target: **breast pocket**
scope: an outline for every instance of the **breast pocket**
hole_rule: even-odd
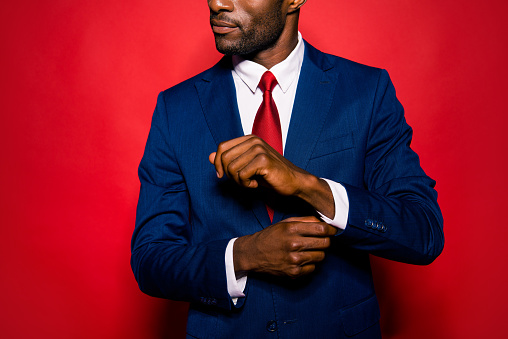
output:
[[[319,141],[314,150],[312,154],[310,160],[314,159],[339,152],[349,149],[354,148],[354,144],[353,133],[348,134],[321,141]]]

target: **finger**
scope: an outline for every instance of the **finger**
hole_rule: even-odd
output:
[[[336,228],[324,222],[302,222],[296,221],[298,222],[289,222],[287,225],[287,230],[289,233],[307,237],[327,237],[332,236],[336,234],[337,230]]]
[[[288,258],[288,262],[290,266],[295,267],[302,267],[308,264],[316,263],[322,261],[325,257],[325,253],[322,251],[309,251],[305,252],[290,253]]]
[[[236,155],[229,152],[229,151],[223,154],[223,167],[227,162],[227,167],[225,167],[225,173],[232,179],[236,181],[239,185],[247,187],[254,187],[252,184],[252,178],[257,175],[261,175],[266,168],[266,158],[270,156],[263,152],[267,151],[260,145],[257,144],[250,147],[240,154]],[[239,149],[243,149],[244,144],[236,146]],[[237,156],[236,157],[232,159],[233,156]]]
[[[324,260],[325,256],[324,252],[317,252],[309,256],[300,264],[292,264],[285,270],[287,275],[292,278],[296,278],[302,276],[312,273],[315,269],[317,263]]]
[[[321,237],[317,238],[311,237],[306,237],[305,240],[302,245],[302,249],[303,251],[322,250],[326,249],[330,247],[331,242],[329,237]]]
[[[239,184],[249,187],[249,185],[253,177],[263,177],[269,173],[273,169],[272,157],[265,153],[260,153],[260,150],[251,148],[242,158],[241,168],[235,173],[239,181]]]
[[[218,178],[222,178],[223,174],[222,162],[220,161],[221,155],[222,154],[219,150],[220,146],[220,144],[217,152],[215,152],[215,156],[213,160],[213,164],[216,170],[216,173]]]
[[[216,152],[212,152],[209,156],[209,162],[212,164],[214,164],[215,159],[216,155]]]
[[[287,251],[292,253],[299,252],[311,251],[320,250],[324,250],[330,246],[330,238],[326,237],[299,237],[301,238],[294,239],[287,243]]]
[[[293,222],[291,221],[300,222],[320,222],[322,221],[314,216],[304,216],[302,217],[291,217],[284,220],[282,221],[285,222]]]
[[[244,136],[226,141],[219,144],[215,157],[214,161],[214,165],[216,169],[217,175],[220,178],[222,178],[224,174],[224,168],[228,165],[223,162],[227,160],[224,156],[225,153],[230,153],[230,159],[234,159],[236,155],[243,153],[242,148],[237,148],[237,146],[249,140],[255,138],[249,134],[248,136]]]
[[[285,272],[291,278],[295,279],[302,276],[306,275],[314,271],[315,269],[315,265],[313,264],[303,266],[295,265],[287,268]]]
[[[216,152],[212,152],[209,156],[209,160],[212,165],[214,165],[215,160],[217,152],[216,154]],[[220,178],[219,174],[216,170],[216,174],[218,178],[219,177]]]
[[[301,276],[310,274],[311,273],[315,270],[315,265],[313,264],[307,264],[309,265],[302,266],[300,272],[300,274]]]
[[[317,263],[323,261],[325,258],[325,253],[322,251],[307,251],[305,252],[301,252],[301,259],[300,266],[305,266],[305,265]]]
[[[338,231],[338,228],[325,223],[324,222],[325,228],[325,236],[329,236],[328,237],[336,235]]]

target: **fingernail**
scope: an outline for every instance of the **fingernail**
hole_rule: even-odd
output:
[[[219,174],[216,170],[216,174],[218,178],[220,178]]]

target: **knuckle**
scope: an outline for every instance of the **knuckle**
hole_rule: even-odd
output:
[[[289,263],[292,265],[298,265],[300,262],[301,261],[300,257],[301,256],[296,253],[290,253],[289,256]]]
[[[218,146],[217,151],[220,153],[224,151],[226,149],[225,142],[221,142]]]
[[[264,151],[264,147],[258,142],[257,142],[252,146],[252,150],[257,153],[262,152]]]
[[[223,151],[225,152],[220,153],[220,160],[222,164],[227,163],[227,151]]]
[[[321,234],[327,233],[326,232],[327,228],[327,225],[320,223],[316,224],[315,225],[316,231],[320,233]]]
[[[293,240],[288,243],[288,249],[292,252],[298,251],[302,246],[300,242],[295,240]]]
[[[290,234],[297,234],[298,232],[298,228],[297,224],[293,223],[288,223],[286,227],[286,231]]]
[[[231,162],[227,164],[226,168],[227,172],[231,173],[235,173],[236,172],[236,168],[234,162]]]
[[[253,135],[253,137],[251,139],[254,144],[260,145],[264,142],[263,141],[260,137]]]
[[[229,149],[225,149],[221,154],[221,158],[224,162],[224,160],[228,160],[230,152],[230,150]]]
[[[249,178],[244,169],[242,169],[237,172],[237,177],[238,175],[239,180],[243,181],[247,181]]]
[[[252,181],[251,178],[247,172],[243,169],[236,172],[237,181],[242,184],[246,186],[248,186],[251,181]]]
[[[259,151],[257,155],[256,153],[255,159],[259,167],[265,167],[269,164],[270,160],[270,157],[265,153],[261,153]]]
[[[260,164],[264,164],[268,163],[269,159],[268,155],[265,153],[261,153],[257,155],[258,160],[262,163]]]
[[[295,278],[301,275],[302,269],[300,266],[293,266],[289,268],[288,273],[287,271],[288,276]]]

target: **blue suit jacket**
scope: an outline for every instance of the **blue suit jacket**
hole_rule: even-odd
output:
[[[214,168],[208,161],[208,155],[217,149],[218,143],[243,135],[240,121],[229,59],[225,58],[214,67],[159,94],[144,155],[139,167],[141,186],[135,229],[132,242],[132,268],[142,291],[154,296],[191,302],[187,331],[189,337],[208,338],[251,338],[272,337],[277,334],[279,338],[338,338],[346,336],[369,338],[379,336],[379,312],[370,270],[369,253],[394,260],[416,264],[428,264],[438,256],[443,246],[442,219],[433,182],[421,169],[418,157],[410,148],[412,131],[405,121],[402,107],[396,98],[394,88],[386,72],[322,53],[307,43],[284,154],[289,161],[315,175],[343,183],[351,203],[346,231],[334,237],[325,259],[311,275],[293,280],[253,274],[249,275],[244,297],[234,306],[227,292],[224,258],[226,245],[231,238],[254,233],[271,224],[263,201],[271,197],[266,191],[241,188],[228,179],[217,179]],[[289,217],[316,214],[311,208],[298,199],[278,197],[271,202],[275,205],[274,223]]]

